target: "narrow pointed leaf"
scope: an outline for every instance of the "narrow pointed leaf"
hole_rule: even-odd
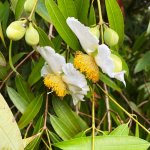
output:
[[[42,95],[40,96],[35,98],[28,106],[24,113],[20,119],[18,123],[20,129],[21,129],[27,126],[35,117],[39,111],[42,105],[43,100],[43,96]]]
[[[6,66],[6,62],[5,58],[1,52],[0,50],[0,66],[4,66],[2,67]]]
[[[120,8],[116,0],[105,0],[106,8],[107,13],[110,27],[111,28],[117,32],[119,36],[119,44],[121,45],[124,39],[124,21],[122,13]]]
[[[23,149],[23,144],[21,134],[18,127],[13,115],[10,109],[4,99],[2,95],[0,93],[0,149],[2,150],[4,149],[9,150],[7,149],[15,150],[23,150],[24,148]]]
[[[45,1],[46,5],[46,6],[50,16],[52,24],[54,25],[57,31],[63,39],[72,49],[77,50],[81,47],[79,47],[79,42],[76,37],[73,33],[69,28],[66,22],[66,21],[65,17],[64,17],[56,4],[53,0],[47,0]]]
[[[21,96],[12,88],[7,86],[7,91],[9,96],[11,100],[18,110],[22,113],[24,113],[29,103],[27,102],[29,101],[27,101]]]
[[[114,135],[117,136],[115,135],[122,136],[127,136],[129,133],[129,129],[128,124],[124,124],[120,125],[112,131],[109,135]]]

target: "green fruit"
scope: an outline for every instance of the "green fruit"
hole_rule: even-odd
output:
[[[25,40],[27,43],[28,44],[32,46],[37,45],[39,42],[39,35],[37,31],[33,26],[31,22],[29,25],[29,26],[26,31],[25,36]]]
[[[16,21],[12,22],[8,27],[7,26],[6,33],[9,39],[16,41],[21,39],[24,35],[26,30],[25,23],[28,21],[25,20],[21,20],[23,21]]]
[[[99,26],[94,26],[96,27],[90,28],[90,31],[98,40],[100,36],[99,27]]]
[[[104,35],[104,40],[107,45],[112,46],[116,45],[118,43],[119,39],[119,37],[117,33],[113,30],[109,28],[107,28],[106,30],[105,28]]]
[[[37,0],[26,0],[24,4],[24,10],[27,12],[31,12],[33,8],[36,1]]]
[[[114,72],[118,72],[122,71],[122,61],[121,60],[117,55],[111,54],[111,57],[114,63]]]

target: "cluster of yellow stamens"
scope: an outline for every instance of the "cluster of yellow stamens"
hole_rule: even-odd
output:
[[[44,77],[44,82],[45,86],[49,88],[50,89],[51,89],[56,92],[57,95],[61,97],[64,97],[67,93],[67,88],[65,84],[62,80],[61,76],[57,76],[53,74],[49,74]]]
[[[86,77],[94,82],[94,83],[98,81],[99,79],[99,69],[96,63],[95,62],[94,58],[93,57],[86,54],[81,53],[83,52],[78,51],[75,56],[74,60],[74,64],[75,68],[80,70],[82,73],[85,73]]]

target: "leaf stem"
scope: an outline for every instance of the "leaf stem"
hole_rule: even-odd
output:
[[[117,101],[106,92],[101,86],[97,84],[98,87],[108,96],[110,100],[114,103],[125,113],[127,114],[125,115],[127,115],[133,120],[142,128],[149,134],[150,134],[150,131],[147,129],[139,122],[131,115],[133,114],[131,114],[124,109],[118,102],[117,104]]]
[[[36,0],[33,7],[31,12],[28,18],[29,21],[33,20],[32,19],[32,17],[36,8],[36,7],[38,0]]]
[[[101,42],[104,43],[103,32],[103,25],[104,21],[103,23],[102,12],[100,0],[97,0],[98,7],[99,17],[99,22],[101,35]]]

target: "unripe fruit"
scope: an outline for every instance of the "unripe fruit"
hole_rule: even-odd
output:
[[[123,71],[122,70],[122,61],[121,60],[117,55],[111,54],[111,57],[114,63],[114,70],[112,71],[117,72]]]
[[[24,4],[24,10],[27,12],[31,12],[33,8],[36,1],[37,0],[26,0]]]
[[[113,30],[109,28],[107,28],[106,30],[105,28],[104,35],[104,40],[107,45],[112,46],[116,45],[118,43],[119,39],[119,37],[117,33]]]
[[[90,28],[90,31],[98,40],[100,36],[99,26],[94,26],[96,27]]]
[[[33,26],[31,22],[29,25],[29,26],[26,31],[25,36],[25,40],[27,43],[28,44],[32,46],[37,45],[39,42],[39,35],[37,31]]]
[[[24,35],[26,30],[25,23],[28,21],[24,20],[20,20],[22,21],[16,21],[12,22],[8,27],[7,26],[6,33],[9,39],[16,41],[21,39]]]

